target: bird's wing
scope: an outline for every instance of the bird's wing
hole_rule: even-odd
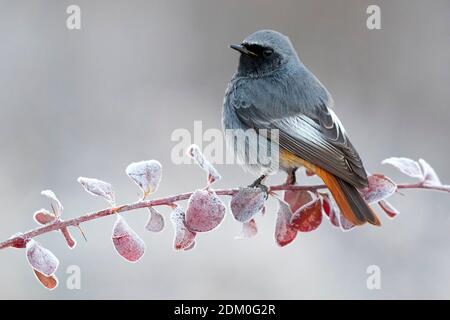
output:
[[[356,187],[367,187],[367,175],[359,155],[349,140],[341,123],[333,111],[323,103],[303,108],[296,108],[292,106],[283,106],[283,103],[275,107],[266,106],[262,108],[247,100],[246,103],[239,103],[239,99],[235,99],[232,104],[239,119],[248,126],[256,130],[265,129],[279,129],[279,145],[284,149],[350,183]]]

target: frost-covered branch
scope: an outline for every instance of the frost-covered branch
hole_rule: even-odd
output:
[[[115,194],[111,184],[97,179],[80,177],[78,181],[88,193],[104,198],[111,207],[67,220],[62,220],[63,207],[53,191],[47,189],[41,193],[50,200],[50,210],[42,209],[35,212],[34,219],[41,227],[17,234],[0,243],[0,249],[11,248],[26,248],[26,256],[38,280],[48,289],[53,289],[59,284],[55,275],[59,262],[53,253],[39,244],[34,238],[56,230],[61,232],[69,248],[73,249],[77,244],[69,231],[69,227],[77,227],[86,222],[116,214],[117,219],[113,227],[112,240],[114,247],[120,256],[130,262],[137,262],[144,254],[146,247],[144,242],[120,214],[138,209],[148,208],[149,216],[145,229],[154,232],[159,232],[164,228],[165,220],[156,207],[161,206],[168,206],[172,208],[170,219],[175,230],[174,245],[175,250],[189,250],[194,247],[199,233],[211,231],[220,225],[226,213],[226,207],[219,196],[231,196],[230,206],[234,219],[242,224],[242,233],[239,238],[253,237],[257,232],[256,216],[264,213],[268,194],[273,195],[279,203],[275,232],[275,240],[279,246],[284,246],[292,242],[296,237],[298,232],[309,232],[318,228],[324,216],[334,225],[344,231],[351,229],[355,226],[339,213],[339,209],[324,185],[276,185],[268,187],[268,191],[258,188],[250,188],[212,189],[213,183],[221,178],[220,173],[204,158],[197,146],[190,146],[188,153],[200,167],[207,172],[206,186],[202,189],[172,196],[149,200],[147,197],[157,190],[162,177],[162,166],[157,160],[151,160],[132,163],[126,169],[126,174],[138,185],[142,192],[142,197],[136,202],[117,206]],[[399,213],[386,199],[401,189],[425,189],[450,193],[450,186],[442,184],[432,167],[421,158],[418,162],[405,158],[388,158],[382,163],[392,165],[408,176],[418,179],[418,182],[397,184],[384,175],[376,174],[368,176],[369,186],[360,192],[369,204],[378,203],[381,208],[391,219]],[[188,200],[185,211],[178,202]],[[276,191],[284,191],[283,197],[277,196]]]
[[[119,213],[132,211],[134,210],[159,206],[172,206],[177,202],[189,199],[194,192],[186,192],[188,193],[179,194],[167,197],[150,200],[145,200],[110,208],[103,209],[99,211],[85,214],[69,220],[59,220],[49,224],[27,231],[23,233],[19,233],[7,240],[0,242],[0,249],[4,249],[10,247],[22,247],[26,239],[31,239],[36,237],[53,231],[57,231],[69,227],[77,227],[86,222]],[[281,184],[268,187],[270,191],[305,191],[314,192],[318,190],[327,188],[326,185],[304,185],[306,186]],[[405,183],[403,184],[397,184],[397,189],[425,189],[437,191],[441,191],[450,193],[450,188],[447,186],[428,186],[421,183]],[[234,188],[230,189],[221,189],[215,190],[216,194],[222,196],[233,196],[239,192],[240,188]]]

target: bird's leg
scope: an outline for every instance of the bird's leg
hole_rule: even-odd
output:
[[[254,188],[259,188],[263,190],[264,192],[268,193],[268,187],[262,183],[267,177],[267,175],[262,175],[251,184],[247,187]]]
[[[295,185],[296,183],[296,170],[299,168],[294,168],[292,169],[291,169],[287,172],[288,176],[287,176],[285,184],[288,185]]]

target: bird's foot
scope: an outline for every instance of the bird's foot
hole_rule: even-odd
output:
[[[295,185],[296,183],[296,172],[297,168],[295,168],[288,171],[288,175],[285,182],[286,185]]]
[[[252,188],[258,188],[265,192],[268,197],[269,191],[269,187],[261,183],[268,177],[266,175],[262,175],[251,184],[247,187]]]

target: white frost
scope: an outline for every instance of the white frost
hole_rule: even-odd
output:
[[[221,175],[219,173],[215,168],[204,156],[197,145],[191,145],[188,149],[187,153],[202,169],[208,173],[208,183],[211,184],[221,179]]]
[[[108,201],[112,205],[110,206],[115,206],[115,197],[113,189],[110,183],[100,180],[92,178],[80,177],[77,180],[78,184],[79,182],[87,192],[93,195],[101,197]]]
[[[27,259],[32,268],[38,271],[46,276],[50,276],[54,274],[59,265],[59,261],[53,253],[49,250],[40,246],[35,240],[31,239],[26,243],[26,253]]]
[[[126,174],[143,190],[144,198],[150,194],[156,191],[158,187],[161,180],[162,174],[162,166],[160,162],[156,160],[150,160],[146,161],[134,162],[127,166],[126,170]]]
[[[418,163],[415,161],[411,159],[402,157],[392,157],[386,159],[382,161],[382,164],[388,164],[393,166],[399,170],[403,173],[411,177],[420,179],[422,180],[424,176],[423,175],[422,171]]]
[[[154,208],[152,207],[148,207],[150,213],[148,222],[146,224],[145,229],[148,231],[155,232],[159,232],[163,230],[164,226],[164,219],[162,215]]]
[[[145,243],[127,223],[120,215],[117,215],[117,219],[113,227],[112,238],[113,243],[115,248],[119,255],[123,257],[127,261],[135,263],[141,259],[145,252],[146,247]]]
[[[426,185],[441,186],[442,184],[438,176],[435,171],[425,160],[421,159],[418,160],[418,161],[423,174],[424,180],[424,184]]]
[[[56,220],[57,219],[55,215],[47,210],[43,208],[41,209],[36,211],[33,216],[34,220],[39,224],[44,225],[52,222]]]
[[[54,214],[58,217],[60,217],[61,216],[63,211],[63,207],[61,203],[58,199],[55,194],[52,190],[45,190],[41,192],[41,195],[46,196],[50,201],[51,207]]]

